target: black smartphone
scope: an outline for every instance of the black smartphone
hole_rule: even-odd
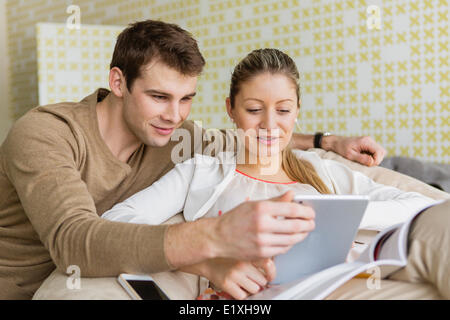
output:
[[[131,297],[135,300],[170,300],[166,293],[157,285],[153,278],[147,275],[120,274],[118,278],[118,281]]]

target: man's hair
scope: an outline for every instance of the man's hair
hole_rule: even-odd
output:
[[[199,75],[202,71],[205,64],[205,60],[200,52],[196,41],[190,33],[176,25],[159,21],[147,20],[131,24],[123,31],[118,36],[110,65],[110,69],[117,67],[121,70],[127,82],[127,87],[130,92],[135,80],[140,76],[142,67],[146,65],[153,59],[159,59],[168,66],[174,69],[184,75],[195,76]]]

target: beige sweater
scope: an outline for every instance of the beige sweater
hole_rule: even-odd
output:
[[[115,276],[121,273],[157,272],[170,269],[164,254],[163,241],[167,225],[153,226],[122,223],[103,220],[99,216],[115,204],[150,185],[174,166],[170,158],[171,150],[178,142],[174,141],[161,148],[154,148],[142,145],[132,155],[126,164],[115,158],[102,139],[99,130],[95,105],[109,93],[103,88],[78,103],[64,103],[34,108],[16,122],[0,149],[0,299],[29,299],[44,280],[56,267],[65,273],[69,265],[79,266],[82,277]],[[183,127],[193,132],[193,123],[187,120]]]

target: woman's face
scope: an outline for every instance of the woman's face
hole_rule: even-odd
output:
[[[299,110],[297,92],[295,84],[286,76],[282,74],[272,74],[267,72],[256,76],[240,84],[240,88],[238,93],[235,97],[234,107],[232,109],[228,98],[227,101],[227,110],[230,116],[234,121],[239,132],[244,133],[245,137],[245,147],[248,152],[255,155],[259,158],[264,157],[272,157],[280,154],[282,150],[286,148],[291,138]]]

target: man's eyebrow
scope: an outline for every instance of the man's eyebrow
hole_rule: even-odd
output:
[[[194,97],[196,94],[196,92],[192,92],[194,93],[191,93],[185,96],[186,97]]]
[[[153,95],[159,95],[163,96],[172,97],[172,94],[157,90],[153,89],[147,89],[149,90],[145,90],[145,93]],[[196,92],[192,92],[192,93],[186,95],[183,97],[194,97],[196,94]]]
[[[144,93],[151,94],[164,96],[168,96],[171,97],[172,95],[168,93],[161,91],[153,89],[149,89],[144,91],[146,92]]]

